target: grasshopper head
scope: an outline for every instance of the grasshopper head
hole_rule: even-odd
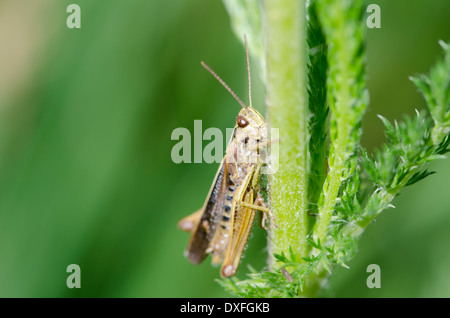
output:
[[[241,110],[238,115],[236,121],[236,125],[242,129],[246,129],[247,127],[254,128],[259,128],[263,126],[265,126],[265,121],[261,114],[255,109],[253,107],[249,106],[242,109]]]
[[[267,126],[265,121],[261,114],[255,109],[249,106],[250,107],[243,108],[239,113],[236,120],[236,141],[239,145],[243,146],[244,152],[241,154],[246,154],[246,156],[253,154],[255,155],[259,153],[259,149],[267,145],[268,139],[267,130]]]

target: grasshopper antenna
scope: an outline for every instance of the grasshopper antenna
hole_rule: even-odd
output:
[[[220,77],[205,63],[202,61],[201,60],[201,65],[215,77],[227,90],[238,102],[243,108],[247,108],[247,107],[242,101]]]
[[[247,38],[245,34],[244,33],[244,37],[246,56],[247,65],[248,77],[248,82],[249,100],[249,106],[252,107],[251,89],[251,79],[250,64],[249,60],[248,47]]]

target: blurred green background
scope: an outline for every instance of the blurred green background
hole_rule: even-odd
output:
[[[202,59],[209,63],[245,101],[246,81],[244,49],[231,30],[228,17],[221,1],[201,0],[95,0],[0,0],[0,297],[228,297],[214,280],[219,276],[219,269],[211,267],[208,261],[199,266],[192,266],[182,255],[189,236],[176,229],[177,220],[202,206],[218,164],[174,164],[171,160],[171,131],[179,126],[193,130],[194,119],[203,119],[203,129],[232,127],[240,105],[198,64]],[[326,295],[333,297],[450,297],[450,181],[450,159],[431,165],[438,173],[407,189],[394,201],[397,208],[385,211],[365,233],[360,243],[360,252],[347,268],[336,269]],[[428,70],[441,53],[438,40],[450,41],[450,2],[446,0],[374,1],[381,6],[382,29],[368,30],[368,81],[371,103],[365,118],[363,144],[371,149],[384,141],[382,125],[375,114],[382,114],[390,119],[399,118],[425,105],[408,77]],[[265,232],[255,225],[238,277],[245,275],[247,263],[259,269],[265,265]],[[80,5],[82,12],[82,29],[72,31],[66,27],[66,6],[72,2]],[[367,266],[374,263],[381,266],[381,288],[373,290],[366,288]],[[78,264],[81,268],[81,289],[67,289],[68,264]],[[256,81],[253,97],[258,109],[264,111],[264,90]]]

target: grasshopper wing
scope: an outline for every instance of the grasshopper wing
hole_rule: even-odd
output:
[[[217,229],[218,220],[222,217],[226,190],[226,186],[228,174],[228,164],[225,163],[225,157],[222,161],[211,188],[204,205],[202,209],[186,217],[179,222],[179,227],[186,231],[191,231],[191,236],[184,254],[192,263],[197,264],[201,263],[206,257],[209,252],[208,249]],[[191,226],[192,230],[189,229]]]

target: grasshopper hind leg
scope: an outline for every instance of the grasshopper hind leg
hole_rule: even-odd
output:
[[[233,204],[232,210],[236,211],[238,203],[239,205],[238,211],[232,215],[232,219],[230,229],[230,239],[224,261],[221,268],[221,277],[229,277],[234,275],[237,271],[241,257],[246,245],[256,213],[253,209],[245,206],[236,200]],[[248,191],[242,199],[246,202],[252,202],[253,198],[253,193]]]

